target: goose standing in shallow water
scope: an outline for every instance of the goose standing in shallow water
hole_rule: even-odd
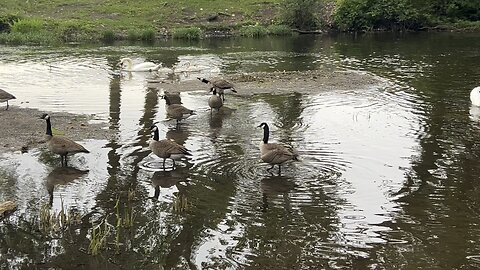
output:
[[[201,78],[197,77],[197,79],[204,83],[212,85],[210,91],[212,91],[215,89],[216,89],[218,94],[222,97],[223,101],[225,101],[224,91],[230,89],[234,92],[237,93],[237,91],[235,89],[233,84],[223,79],[213,79],[209,80],[205,78]]]
[[[6,110],[8,110],[9,106],[8,101],[12,99],[16,99],[16,97],[9,93],[1,89],[0,90],[0,102],[5,102],[7,103]]]
[[[46,121],[47,126],[46,131],[47,147],[52,153],[59,154],[61,158],[61,162],[62,166],[67,166],[67,155],[71,154],[82,153],[91,153],[81,145],[68,138],[60,136],[53,136],[52,131],[50,117],[48,114],[43,114],[40,118]]]
[[[217,94],[216,89],[213,89],[213,92],[211,97],[209,98],[208,103],[211,109],[211,115],[212,113],[212,109],[216,109],[218,113],[220,109],[223,105],[223,102],[220,96],[217,96]]]
[[[294,160],[298,161],[298,154],[291,150],[279,144],[275,143],[268,143],[269,137],[269,127],[267,123],[262,123],[257,127],[263,127],[264,131],[264,135],[259,147],[261,152],[261,159],[265,162],[273,166],[266,170],[269,171],[274,168],[275,165],[278,165],[279,169],[279,176],[281,173],[281,164],[285,162],[290,160]]]
[[[187,108],[182,105],[178,104],[173,104],[170,99],[168,95],[163,95],[162,98],[165,99],[167,107],[166,109],[167,117],[173,119],[175,119],[178,126],[180,120],[190,117],[190,116],[195,114],[195,112],[194,111]]]
[[[134,65],[132,59],[128,58],[122,58],[118,64],[117,62],[117,66],[121,66],[121,70],[132,72],[147,72],[158,71],[161,67],[162,69],[162,64],[156,64],[152,62],[145,62],[137,64]]]
[[[150,129],[153,133],[153,138],[149,145],[150,149],[154,154],[163,159],[163,169],[165,169],[165,160],[168,158],[172,159],[173,163],[173,169],[175,166],[175,158],[180,158],[186,156],[191,156],[191,155],[188,149],[172,140],[164,139],[159,141],[159,133],[157,125],[152,125]]]
[[[473,105],[478,106],[480,106],[480,85],[479,87],[475,87],[470,93],[470,99]]]

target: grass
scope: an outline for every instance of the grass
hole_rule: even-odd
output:
[[[184,27],[180,28],[176,28],[174,29],[172,34],[173,38],[178,39],[197,40],[201,38],[202,38],[203,34],[202,30],[200,28],[196,27],[190,27],[182,28]]]
[[[18,33],[8,38],[4,33],[0,39],[0,43],[19,44],[23,42],[41,44],[53,44],[57,42],[101,41],[110,42],[119,39],[138,40],[150,42],[155,41],[156,37],[171,32],[178,38],[197,39],[203,37],[203,32],[197,29],[210,29],[216,26],[222,30],[240,25],[245,19],[265,20],[261,24],[270,22],[278,11],[281,0],[257,0],[223,1],[199,0],[195,1],[183,0],[165,0],[161,1],[153,0],[136,1],[130,0],[109,0],[105,1],[83,0],[67,0],[33,1],[3,0],[0,6],[0,21],[12,21],[21,17],[18,32],[28,32],[25,38],[20,38]],[[49,42],[39,37],[45,32],[39,31],[42,27],[55,37],[54,42]],[[219,13],[220,20],[216,22],[208,22],[207,19],[210,15]],[[43,33],[35,37],[32,33],[33,28],[37,32]],[[187,27],[194,24],[197,28]],[[265,14],[265,10],[273,11]],[[6,28],[9,24],[3,24]]]
[[[251,37],[263,37],[267,35],[268,35],[268,31],[266,27],[259,25],[249,25],[247,26],[242,26],[239,31],[242,36]]]

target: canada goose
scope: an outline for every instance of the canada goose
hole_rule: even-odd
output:
[[[274,165],[278,165],[279,169],[279,176],[281,173],[281,164],[289,160],[298,160],[298,154],[291,150],[279,144],[275,143],[268,143],[269,135],[269,127],[267,123],[262,123],[257,127],[263,127],[264,131],[263,139],[261,142],[259,147],[261,152],[261,159],[265,162],[273,166],[266,170],[269,171],[274,168]]]
[[[7,103],[6,110],[8,110],[9,106],[8,101],[12,99],[16,99],[16,97],[9,93],[1,89],[0,90],[0,102],[5,102]]]
[[[152,62],[145,62],[133,65],[133,63],[132,59],[128,58],[122,58],[118,64],[117,62],[117,66],[120,66],[122,70],[128,71],[131,72],[150,72],[159,70],[162,66],[162,64],[156,64]]]
[[[180,120],[190,117],[190,116],[195,114],[193,110],[188,109],[182,105],[178,104],[172,104],[169,97],[167,95],[163,95],[162,98],[165,99],[167,107],[166,109],[167,115],[168,118],[175,119],[178,125]]]
[[[211,97],[209,98],[208,103],[211,109],[211,113],[212,113],[212,109],[216,109],[218,112],[223,105],[223,102],[220,96],[217,96],[217,94],[216,89],[213,89],[213,92]]]
[[[480,106],[480,85],[479,87],[475,87],[470,93],[470,99],[473,105],[478,106]]]
[[[164,95],[168,97],[171,104],[182,104],[180,94],[179,92],[172,92],[164,91]]]
[[[210,90],[210,91],[214,91],[212,90],[217,89],[217,93],[222,97],[223,101],[225,101],[224,90],[232,89],[232,92],[238,93],[237,92],[235,89],[233,84],[223,79],[213,79],[209,80],[205,78],[201,78],[197,77],[197,79],[204,83],[209,84],[212,86]]]
[[[47,127],[46,130],[47,148],[54,153],[61,155],[61,162],[62,166],[67,166],[67,154],[86,153],[91,153],[81,145],[65,137],[59,136],[53,136],[51,126],[50,117],[48,114],[44,114],[39,118],[46,120]],[[65,159],[65,164],[64,162]]]
[[[164,139],[159,141],[159,133],[157,125],[152,125],[150,129],[153,133],[153,139],[149,145],[150,149],[154,154],[163,159],[163,169],[165,169],[165,160],[168,158],[172,159],[173,163],[173,167],[175,167],[175,162],[174,158],[178,158],[186,156],[191,156],[191,155],[188,149],[172,140]]]

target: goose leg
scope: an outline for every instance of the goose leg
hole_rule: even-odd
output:
[[[173,164],[173,168],[175,168],[176,167],[175,162],[174,158],[173,160],[172,158]]]
[[[60,156],[61,158],[61,165],[63,168],[64,164],[64,160],[62,155]]]
[[[278,165],[279,169],[278,171],[279,177],[281,174],[281,165],[280,164]]]
[[[65,167],[68,167],[67,162],[67,155],[65,155]]]
[[[165,161],[166,159],[164,157],[163,162],[163,168],[165,171]]]
[[[5,110],[8,110],[9,106],[8,100],[6,101],[7,105]]]
[[[274,165],[271,166],[271,167],[266,170],[269,172],[270,172],[270,170],[274,168]]]

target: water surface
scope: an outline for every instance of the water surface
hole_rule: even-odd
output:
[[[0,267],[9,269],[71,267],[82,269],[318,269],[474,269],[480,267],[479,156],[479,112],[469,103],[468,92],[480,82],[478,64],[480,35],[464,33],[422,33],[400,35],[388,34],[360,36],[299,36],[277,39],[219,39],[187,44],[171,40],[154,46],[131,45],[127,46],[47,48],[37,47],[0,47],[0,75],[2,87],[17,95],[16,105],[44,110],[92,114],[105,121],[115,135],[112,140],[87,140],[80,142],[93,153],[70,158],[73,168],[65,169],[42,147],[25,153],[4,153],[0,158],[0,201],[15,200],[20,209],[0,226]],[[236,109],[231,115],[209,115],[204,84],[181,95],[185,106],[197,111],[197,115],[188,119],[177,128],[173,122],[166,122],[164,101],[158,97],[163,88],[150,87],[147,74],[118,75],[115,65],[124,56],[140,60],[162,61],[167,67],[185,61],[213,65],[224,75],[239,72],[328,69],[365,71],[381,77],[385,84],[352,89],[321,90],[321,86],[310,94],[257,95],[249,97],[227,96],[227,106]],[[148,149],[149,127],[158,122],[161,137],[172,138],[192,151],[192,156],[180,162],[175,170],[149,170],[143,164],[159,164]],[[291,146],[298,150],[302,161],[285,165],[280,176],[266,172],[267,165],[260,162],[258,146],[263,132],[257,127],[262,121],[271,124],[271,140]],[[39,231],[38,216],[45,205],[53,212],[66,208],[81,214],[81,224],[72,226],[64,232],[47,235]],[[133,213],[133,227],[117,229],[108,236],[107,249],[96,256],[87,255],[92,226],[104,220],[115,226],[119,215],[125,217],[126,213]]]

